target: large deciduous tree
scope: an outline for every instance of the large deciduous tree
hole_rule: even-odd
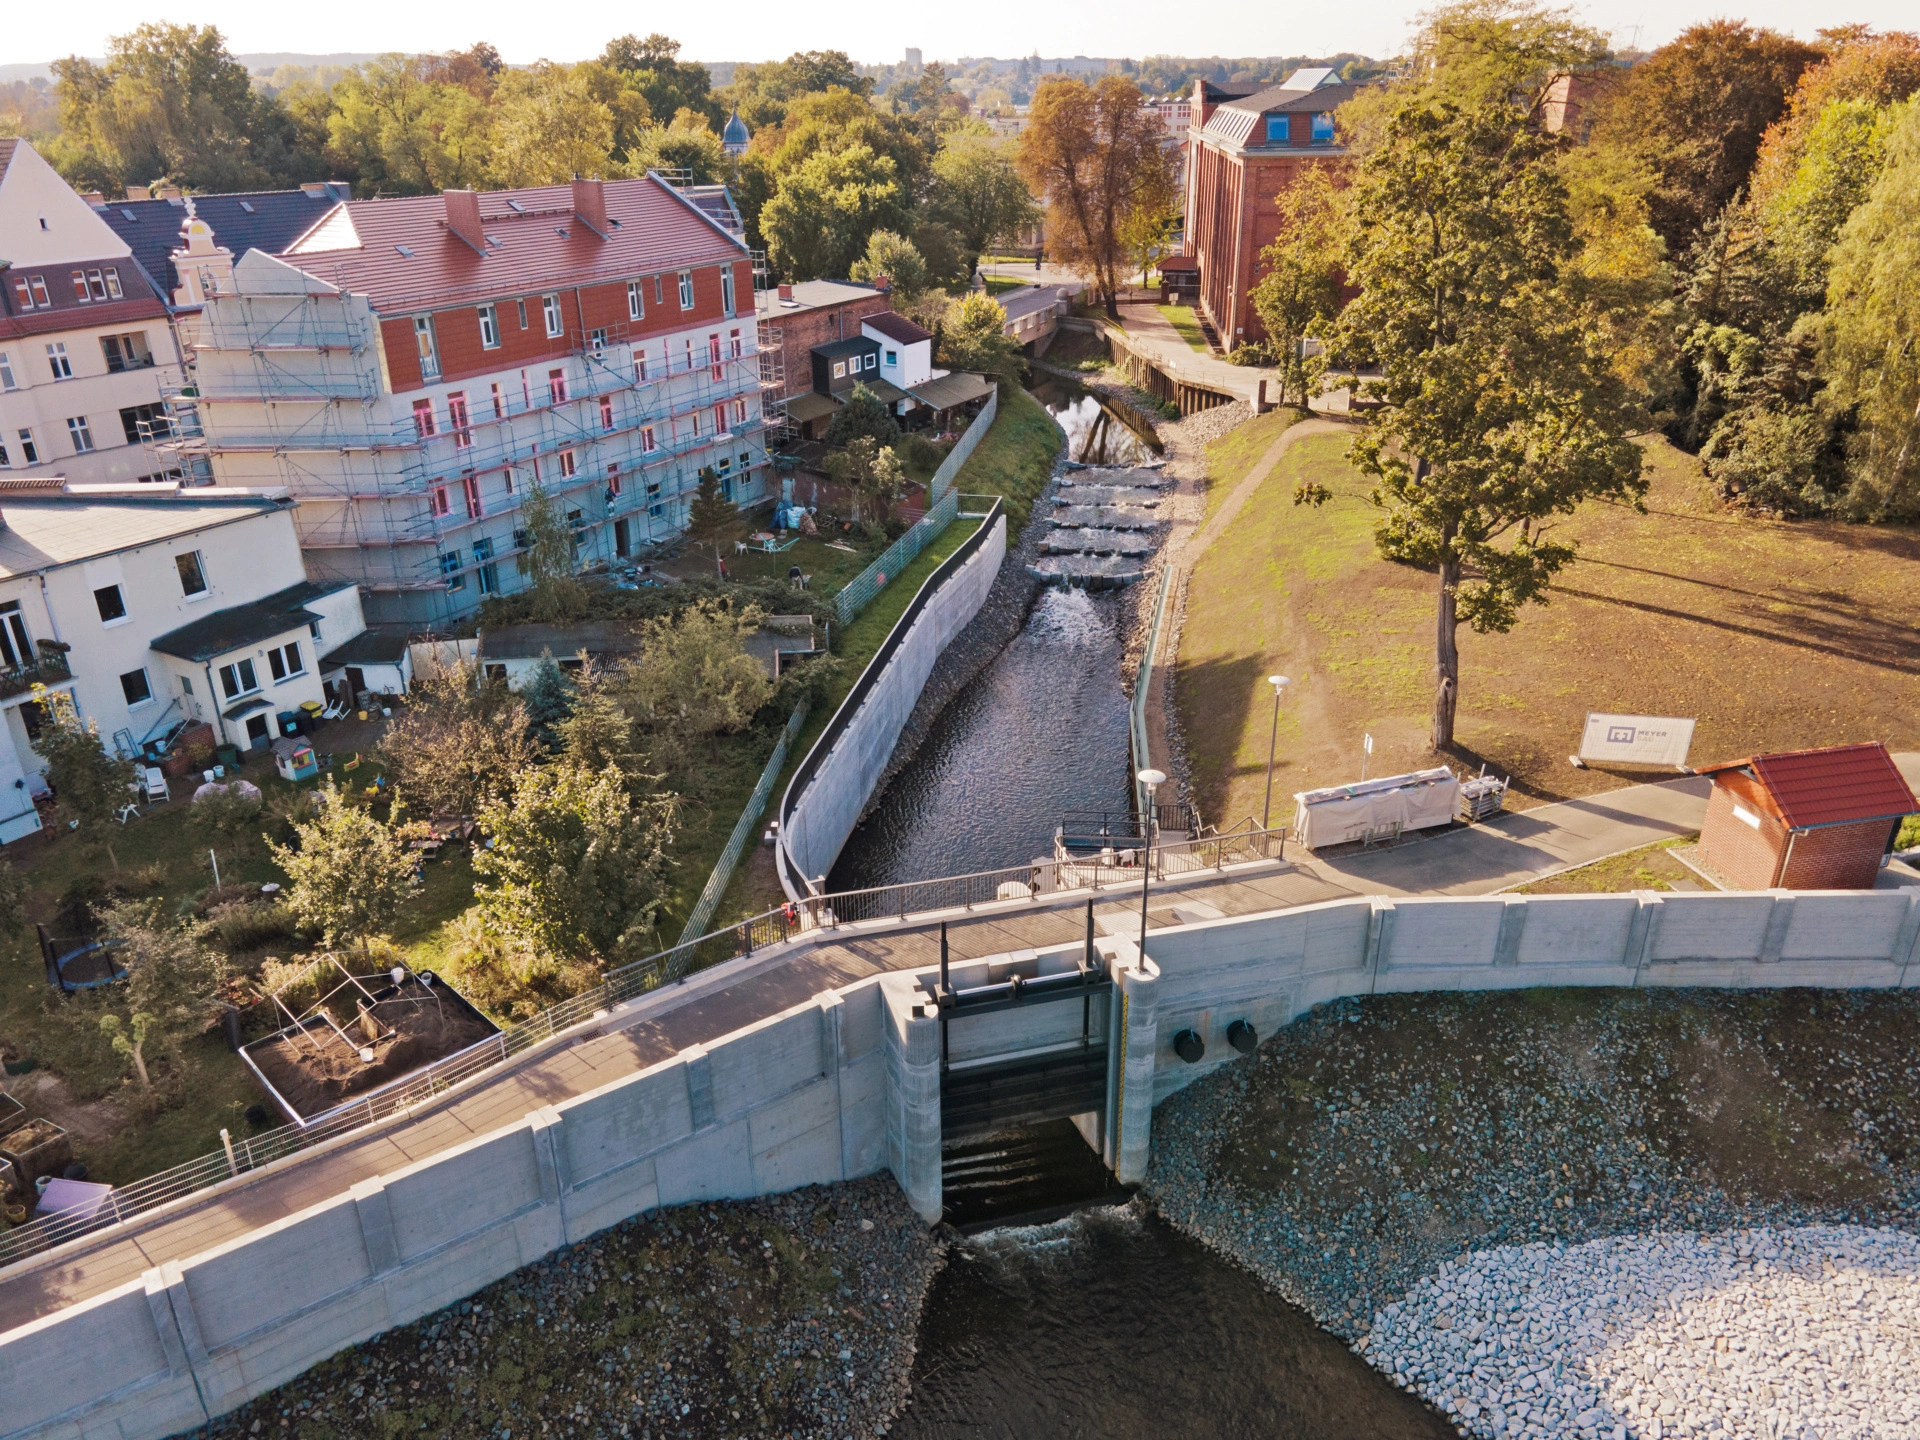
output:
[[[331,781],[317,793],[321,809],[312,821],[297,826],[297,847],[270,846],[273,858],[292,882],[285,903],[301,924],[320,933],[329,948],[357,944],[365,958],[369,939],[389,929],[411,885],[416,864],[396,830],[349,803]]]
[[[471,665],[457,664],[417,674],[405,706],[398,709],[380,742],[380,751],[399,791],[418,813],[444,813],[472,816],[491,798],[510,787],[514,773],[535,761],[539,752],[529,737],[532,723],[526,705],[500,680],[486,680]]]
[[[1137,207],[1158,208],[1173,190],[1171,163],[1163,144],[1164,130],[1157,112],[1147,107],[1137,86],[1120,75],[1106,75],[1093,85],[1070,79],[1045,80],[1036,90],[1027,126],[1020,139],[1018,169],[1033,191],[1046,197],[1048,245],[1063,263],[1094,280],[1110,316],[1118,317],[1117,294],[1127,255],[1123,234],[1128,217]]]
[[[1306,404],[1320,373],[1324,356],[1304,354],[1304,340],[1322,336],[1341,309],[1344,227],[1339,196],[1325,167],[1312,165],[1277,197],[1281,231],[1259,257],[1265,273],[1253,288],[1251,299],[1266,329],[1280,375],[1280,403]]]
[[[910,209],[910,195],[900,181],[895,161],[862,143],[843,151],[819,150],[781,179],[778,190],[761,211],[759,223],[773,263],[781,272],[801,280],[846,275],[875,230],[903,228]]]
[[[1865,201],[1852,213],[1833,251],[1823,332],[1823,367],[1830,378],[1830,406],[1852,418],[1855,428],[1849,460],[1851,507],[1865,518],[1920,516],[1920,97],[1893,107],[1898,117],[1887,140],[1885,167]]]
[[[677,824],[673,796],[633,796],[625,773],[615,764],[593,773],[563,759],[554,765],[523,770],[516,778],[512,794],[490,803],[479,820],[492,845],[475,853],[474,868],[483,879],[474,891],[490,928],[557,959],[604,964],[642,958],[665,892],[671,841]]]
[[[1457,630],[1462,621],[1482,632],[1505,632],[1516,622],[1521,605],[1543,600],[1551,577],[1574,557],[1572,545],[1550,538],[1550,522],[1590,498],[1636,499],[1644,490],[1640,452],[1628,437],[1629,400],[1573,272],[1578,246],[1553,142],[1509,101],[1468,104],[1413,98],[1390,117],[1351,190],[1354,231],[1346,268],[1361,294],[1340,318],[1335,347],[1350,359],[1375,361],[1383,375],[1364,387],[1384,408],[1350,451],[1355,464],[1378,481],[1373,501],[1387,511],[1375,534],[1387,557],[1433,569],[1438,580],[1432,744],[1451,746],[1460,687]],[[1326,493],[1308,488],[1299,498],[1320,501]]]
[[[1725,18],[1694,25],[1632,70],[1603,100],[1594,139],[1640,156],[1660,179],[1650,199],[1653,225],[1676,255],[1688,250],[1705,227],[1746,187],[1765,130],[1779,118],[1803,71],[1820,58],[1820,49],[1779,33]]]
[[[727,114],[711,91],[711,76],[704,65],[679,60],[680,43],[655,32],[642,39],[630,34],[609,41],[599,58],[599,63],[626,76],[645,97],[651,114],[664,124],[685,109],[705,117],[712,126],[723,124]]]
[[[977,258],[1000,240],[1033,225],[1040,214],[1016,167],[1014,147],[987,134],[968,131],[953,134],[935,157],[931,167],[936,182],[935,205],[959,233],[969,254]]]

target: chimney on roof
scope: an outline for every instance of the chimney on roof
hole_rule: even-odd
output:
[[[872,284],[875,290],[882,293],[889,293],[891,286],[890,277],[884,274],[878,274],[873,277]]]
[[[790,301],[794,298],[792,283],[780,283],[777,288],[778,299],[782,301]]]
[[[146,185],[130,184],[126,188],[125,198],[130,201],[143,201],[151,198],[149,189]]]
[[[604,239],[609,229],[603,181],[597,178],[587,179],[575,176],[571,183],[573,209],[577,219]]]
[[[155,198],[171,201],[182,200],[183,192],[179,186],[171,184],[157,184],[155,188]]]
[[[317,199],[326,198],[328,193],[326,184],[322,182],[302,182],[300,188],[306,196]]]
[[[86,203],[95,208],[104,208],[105,204],[103,192],[96,189],[82,192],[81,197]]]
[[[448,229],[480,254],[485,255],[485,244],[477,192],[469,189],[443,191],[445,222]]]

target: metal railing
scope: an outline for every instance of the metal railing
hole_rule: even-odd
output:
[[[70,664],[65,653],[43,650],[34,662],[22,665],[0,669],[0,698],[7,698],[30,691],[37,684],[52,684],[72,678]]]
[[[1151,679],[1172,579],[1172,565],[1165,565],[1162,569],[1149,635],[1137,669],[1133,696],[1130,703],[1130,737],[1134,775],[1151,766],[1151,756],[1146,721],[1146,711]],[[1145,815],[1148,806],[1146,787],[1135,780],[1135,813]]]
[[[918,914],[972,910],[982,905],[1138,886],[1141,876],[1138,850],[1060,861],[1048,859],[986,872],[809,897],[722,928],[611,972],[600,985],[305,1123],[283,1125],[111,1191],[102,1211],[83,1219],[55,1214],[0,1233],[0,1268],[87,1233],[133,1220],[143,1213],[395,1116],[406,1115],[586,1021],[604,1017],[615,1007],[706,969],[788,940],[861,922],[901,921]],[[1238,863],[1284,857],[1286,827],[1261,830],[1248,821],[1233,831],[1155,845],[1149,856],[1157,878],[1188,876]]]
[[[951,490],[932,504],[920,521],[913,525],[880,556],[836,594],[833,602],[842,625],[850,624],[884,587],[940,536],[958,513],[958,492]]]

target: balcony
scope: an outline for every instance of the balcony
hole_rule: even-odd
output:
[[[43,648],[36,662],[28,665],[0,669],[0,699],[10,698],[30,691],[36,684],[51,685],[71,679],[72,673],[65,652]]]

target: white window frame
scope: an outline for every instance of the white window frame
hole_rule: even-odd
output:
[[[726,316],[731,317],[735,312],[735,283],[732,265],[721,266],[721,280],[723,311]]]
[[[243,658],[219,667],[218,673],[221,690],[227,702],[258,693],[262,687],[259,683],[257,670],[251,658]],[[241,678],[241,667],[245,667],[246,674],[251,683],[247,688],[228,689],[228,677],[230,673],[236,682]]]
[[[684,312],[691,311],[695,305],[693,274],[692,270],[681,270],[678,275],[680,311]]]
[[[640,320],[644,318],[644,302],[642,282],[637,280],[626,283],[629,315],[630,320]]]
[[[204,554],[196,550],[176,553],[175,558],[176,572],[182,584],[183,598],[190,603],[206,599],[212,594],[212,588],[207,576]],[[186,588],[186,577],[180,566],[181,561],[189,558],[193,560],[201,582],[201,589],[189,592]]]
[[[10,354],[4,351],[0,351],[0,391],[13,391],[19,388],[12,366]]]
[[[548,338],[558,338],[564,335],[565,329],[559,294],[555,293],[542,296],[543,316],[545,333]]]
[[[154,703],[157,698],[145,667],[141,666],[122,674],[118,677],[127,708],[130,712]],[[146,692],[143,698],[135,700],[127,696],[127,680],[134,675],[139,676]]]
[[[271,648],[267,653],[269,672],[276,686],[305,676],[306,669],[297,640]],[[293,663],[290,667],[287,662],[287,654],[290,650]]]
[[[30,467],[42,463],[38,453],[38,443],[31,427],[19,427],[16,433],[22,456],[22,464]]]
[[[88,417],[82,416],[67,417],[66,423],[76,456],[95,452],[97,447],[91,433]]]
[[[45,348],[52,377],[56,382],[73,377],[72,365],[64,342],[47,342]]]
[[[477,309],[482,348],[490,350],[500,348],[501,344],[496,306],[489,304],[482,304]]]

